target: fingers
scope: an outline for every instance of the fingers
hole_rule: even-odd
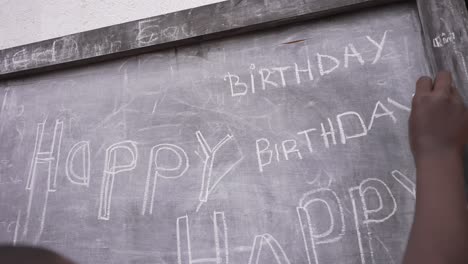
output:
[[[438,73],[436,79],[434,83],[434,87],[433,91],[436,93],[442,93],[448,95],[449,95],[453,92],[452,89],[452,77],[450,72],[443,71]]]
[[[448,84],[443,82],[450,82],[450,85],[448,89],[449,92],[449,95],[456,99],[458,102],[464,104],[464,100],[460,93],[460,91],[454,86],[452,84],[453,81],[451,75],[450,77],[449,75],[448,80],[442,80],[441,86],[444,86]],[[441,89],[447,89],[446,87],[441,87]],[[445,78],[447,78],[446,76]]]
[[[432,78],[425,76],[419,79],[416,84],[416,92],[415,96],[424,94],[428,94],[431,93],[433,86]]]
[[[437,75],[433,84],[431,77],[422,77],[417,81],[416,88],[416,95],[428,94],[432,92],[441,94],[449,96],[450,95],[455,95],[458,99],[460,96],[457,90],[452,85],[453,80],[450,72],[444,71],[440,71]]]

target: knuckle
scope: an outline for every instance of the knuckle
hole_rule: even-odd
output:
[[[419,78],[416,83],[416,87],[420,89],[423,88],[427,88],[425,89],[431,88],[432,84],[432,80],[431,78],[427,76],[422,76],[424,77]]]
[[[433,79],[428,76],[423,76],[419,78],[417,82],[419,84],[425,83],[429,81],[433,81],[431,80]]]
[[[433,100],[433,96],[427,95],[421,95],[419,96],[415,96],[413,99],[413,103],[419,105],[427,103]]]

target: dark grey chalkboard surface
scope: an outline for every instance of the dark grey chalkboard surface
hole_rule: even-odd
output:
[[[125,59],[13,80],[0,81],[0,242],[37,244],[54,249],[82,263],[179,263],[255,264],[266,263],[400,263],[412,220],[414,200],[414,168],[407,140],[407,122],[414,83],[417,77],[431,72],[424,50],[422,32],[417,6],[413,3],[399,3],[348,14],[131,57]]]

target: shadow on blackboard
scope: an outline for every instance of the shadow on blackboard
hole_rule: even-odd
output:
[[[0,245],[0,263],[5,264],[21,264],[25,263],[46,264],[74,264],[73,262],[58,254],[50,250],[44,248],[40,248],[28,246],[18,246],[4,245]]]

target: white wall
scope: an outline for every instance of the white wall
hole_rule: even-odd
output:
[[[144,18],[223,1],[221,0],[0,0],[0,50],[7,48],[53,38],[84,31]]]

